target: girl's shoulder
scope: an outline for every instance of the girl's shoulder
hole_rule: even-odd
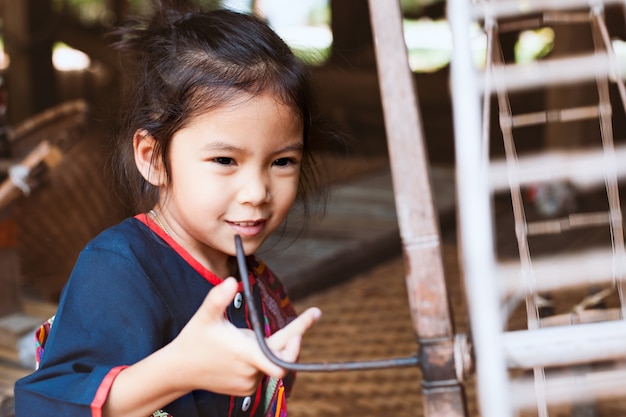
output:
[[[83,249],[79,255],[70,278],[70,283],[75,276],[79,276],[82,282],[94,280],[100,280],[104,278],[113,285],[127,285],[129,281],[138,282],[147,280],[154,286],[166,280],[167,274],[179,270],[178,265],[182,263],[174,254],[171,248],[157,236],[144,224],[135,218],[127,218],[121,222],[104,230],[90,241]],[[142,276],[141,280],[136,278]]]
[[[126,302],[127,310],[146,306],[148,312],[161,311],[176,323],[182,326],[190,318],[204,298],[201,294],[206,294],[212,286],[164,241],[139,220],[135,218],[128,218],[102,232],[86,245],[79,255],[64,290],[64,294],[71,295],[73,299],[80,298],[91,300],[95,290],[102,301],[116,306]],[[138,300],[148,301],[138,304]]]
[[[89,253],[98,253],[101,257],[104,253],[108,253],[112,256],[133,259],[138,261],[145,260],[152,260],[161,258],[172,259],[169,254],[172,250],[165,242],[150,230],[148,226],[135,217],[131,217],[125,219],[119,223],[104,230],[92,239],[84,248],[81,255]]]
[[[124,247],[135,244],[142,243],[151,236],[147,227],[140,221],[133,217],[125,219],[119,223],[104,230],[97,235],[87,244],[87,248],[92,247],[107,248]]]

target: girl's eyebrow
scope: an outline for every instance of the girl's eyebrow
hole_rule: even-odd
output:
[[[199,149],[203,150],[212,151],[218,150],[223,151],[242,151],[242,149],[227,143],[219,141],[215,141],[217,142],[211,142],[204,145]]]
[[[227,143],[225,142],[218,141],[214,142],[211,142],[204,145],[199,150],[210,151],[224,151],[241,152],[245,152],[245,150]],[[304,148],[303,142],[299,141],[274,151],[274,154],[284,153],[282,152],[296,151],[301,152]]]
[[[303,151],[304,147],[304,146],[303,142],[299,141],[298,142],[288,145],[276,151],[276,153],[279,153],[291,151]]]

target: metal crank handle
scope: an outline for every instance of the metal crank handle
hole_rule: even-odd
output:
[[[270,361],[283,368],[292,371],[324,372],[339,371],[365,370],[414,366],[419,365],[419,359],[417,355],[409,357],[377,360],[337,362],[303,363],[291,362],[285,361],[277,357],[267,345],[260,315],[253,300],[251,287],[241,237],[236,234],[235,241],[237,259],[240,277],[243,285],[245,300],[250,316],[254,333],[262,351],[266,355]]]

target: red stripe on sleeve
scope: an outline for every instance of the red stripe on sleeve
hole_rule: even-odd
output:
[[[129,366],[119,366],[111,369],[102,381],[91,404],[92,417],[102,417],[102,408],[108,396],[109,392],[114,380],[120,372]]]

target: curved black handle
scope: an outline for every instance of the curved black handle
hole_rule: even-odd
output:
[[[238,266],[240,276],[243,286],[246,304],[248,308],[254,333],[262,351],[273,363],[285,369],[293,371],[325,372],[334,371],[365,370],[400,367],[415,366],[419,364],[419,357],[415,356],[400,358],[378,360],[325,363],[304,363],[288,362],[279,358],[271,351],[266,342],[263,330],[262,321],[259,313],[253,300],[251,287],[241,237],[236,234],[235,242]]]

